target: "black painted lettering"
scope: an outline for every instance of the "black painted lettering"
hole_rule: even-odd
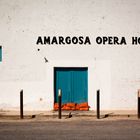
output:
[[[103,44],[107,44],[106,43],[108,40],[109,39],[105,36],[103,36]]]
[[[79,44],[83,44],[83,38],[84,40],[83,36],[80,36],[79,39]]]
[[[65,38],[66,45],[67,44],[71,44],[71,38],[69,36]]]
[[[138,43],[140,44],[140,36],[138,39]]]
[[[112,38],[113,40],[113,38],[109,36],[108,39],[108,44],[112,45],[113,43]]]
[[[50,46],[50,36],[47,37],[47,39],[45,35],[44,37],[44,44],[49,44]]]
[[[41,36],[39,36],[36,43],[38,45],[39,44],[43,45],[43,42]]]
[[[57,40],[58,39],[54,36],[51,43],[53,45],[54,44],[58,44]]]
[[[59,44],[62,45],[60,44],[65,44],[64,41],[64,37],[60,36],[59,37]]]
[[[114,37],[114,42],[115,46],[117,43],[119,45],[118,39],[119,41],[118,37]]]
[[[133,45],[137,45],[137,37],[132,37],[132,43]]]
[[[99,44],[103,43],[102,42],[102,38],[98,36],[96,39],[96,43]]]
[[[122,37],[120,44],[122,45],[122,44],[126,45],[126,42],[125,37]]]
[[[78,41],[77,37],[73,37],[72,39],[72,43],[75,44],[79,43],[78,42]]]
[[[84,44],[86,45],[87,44],[91,45],[89,44],[91,44],[90,40],[88,36],[86,36]]]

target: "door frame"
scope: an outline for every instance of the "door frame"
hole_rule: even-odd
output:
[[[88,67],[54,67],[53,71],[54,75],[54,81],[53,79],[54,83],[53,85],[54,85],[53,89],[54,87],[54,104],[55,102],[56,88],[55,90],[56,86],[56,69],[81,69],[79,68],[83,69],[87,69],[87,103],[88,101]]]

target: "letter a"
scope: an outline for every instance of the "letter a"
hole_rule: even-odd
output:
[[[43,42],[41,36],[39,36],[36,43],[38,46],[39,43],[43,45]]]

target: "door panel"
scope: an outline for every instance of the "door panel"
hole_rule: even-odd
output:
[[[86,102],[87,102],[87,71],[85,70],[76,70],[78,71],[74,71],[73,74],[73,102],[79,103]]]
[[[58,102],[58,89],[61,89],[62,91],[62,96],[63,94],[62,99],[62,103],[68,103],[66,102],[71,101],[71,96],[70,98],[71,92],[71,72],[67,70],[63,70],[59,69],[56,71],[56,96],[55,101]]]

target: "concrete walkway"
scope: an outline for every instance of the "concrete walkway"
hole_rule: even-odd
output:
[[[112,117],[137,117],[137,111],[135,110],[108,110],[104,111],[101,111],[100,114],[101,118]],[[24,118],[29,117],[57,117],[58,115],[58,111],[24,111]],[[96,111],[66,111],[62,111],[62,116],[64,117],[68,116],[70,112],[71,112],[72,116],[78,117],[82,116],[87,117],[96,117]],[[9,110],[9,111],[0,110],[0,118],[9,117],[20,117],[20,112],[18,111],[13,111]]]

